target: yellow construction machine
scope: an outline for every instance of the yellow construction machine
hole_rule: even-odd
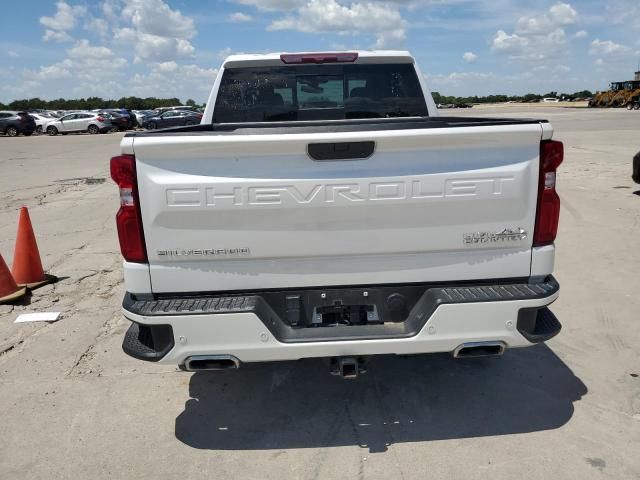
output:
[[[589,107],[596,107],[600,108],[611,107],[618,107],[635,108],[640,101],[640,72],[636,72],[636,76],[635,80],[623,82],[612,82],[610,90],[603,92],[598,92],[589,103]]]

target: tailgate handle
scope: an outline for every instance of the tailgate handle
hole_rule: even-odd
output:
[[[358,142],[343,142],[321,143],[311,143],[307,145],[308,154],[312,159],[320,161],[327,160],[339,160],[362,159],[370,157],[373,153],[375,149],[375,142],[371,141],[362,141]]]

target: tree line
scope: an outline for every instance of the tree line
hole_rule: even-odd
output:
[[[148,110],[163,107],[167,107],[181,105],[198,106],[194,100],[190,99],[183,104],[178,98],[157,98],[153,97],[141,98],[140,97],[123,97],[119,99],[103,99],[99,97],[92,97],[76,99],[67,99],[61,98],[53,100],[45,100],[38,98],[15,100],[7,104],[0,102],[0,110],[34,110],[38,109],[55,110],[90,110],[102,108],[120,108],[140,110]]]
[[[34,110],[38,109],[55,110],[90,110],[102,108],[122,108],[140,110],[146,110],[183,104],[178,98],[161,98],[151,97],[143,98],[131,96],[118,99],[103,99],[99,97],[92,97],[76,99],[67,99],[61,98],[53,100],[45,100],[38,98],[15,100],[7,104],[0,102],[0,110]],[[587,90],[583,90],[571,94],[565,93],[551,92],[541,95],[531,93],[520,96],[496,95],[463,97],[442,95],[438,92],[433,92],[434,101],[438,104],[485,103],[503,103],[509,101],[524,102],[537,101],[543,98],[552,97],[569,100],[592,97],[593,93]],[[183,105],[199,106],[194,100],[189,99]]]
[[[559,93],[554,90],[543,95],[529,93],[525,95],[518,96],[498,95],[461,97],[455,96],[445,96],[436,91],[432,93],[434,100],[436,104],[457,104],[466,103],[470,104],[481,103],[502,103],[510,101],[521,102],[529,102],[542,100],[544,98],[558,98],[566,100],[572,100],[580,98],[588,98],[593,97],[593,93],[587,90],[570,93]]]

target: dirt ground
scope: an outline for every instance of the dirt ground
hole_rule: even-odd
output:
[[[62,280],[38,290],[20,306],[0,306],[0,479],[204,478],[263,479],[459,479],[478,478],[509,479],[640,479],[640,194],[640,186],[631,183],[631,158],[640,148],[640,111],[511,106],[448,111],[452,114],[549,118],[556,128],[555,138],[565,142],[566,156],[557,181],[563,203],[555,273],[561,285],[561,296],[552,308],[564,326],[562,333],[546,345],[507,352],[501,359],[455,360],[446,355],[376,358],[365,376],[349,383],[329,375],[326,366],[318,360],[249,366],[223,374],[188,373],[131,359],[121,352],[121,339],[128,325],[118,310],[124,292],[114,219],[118,201],[116,189],[108,177],[108,158],[118,152],[121,135],[0,138],[0,253],[11,263],[19,207],[28,204],[45,266]],[[20,312],[62,311],[62,318],[54,324],[13,324]]]

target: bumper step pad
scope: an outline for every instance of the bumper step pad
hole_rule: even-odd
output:
[[[523,309],[519,312],[517,326],[518,331],[531,343],[540,343],[549,340],[558,334],[562,327],[555,315],[547,307],[535,309]]]
[[[168,353],[174,346],[173,333],[172,329],[170,325],[143,325],[133,322],[125,334],[122,346],[124,352],[133,357],[141,360],[152,361],[158,361]]]

